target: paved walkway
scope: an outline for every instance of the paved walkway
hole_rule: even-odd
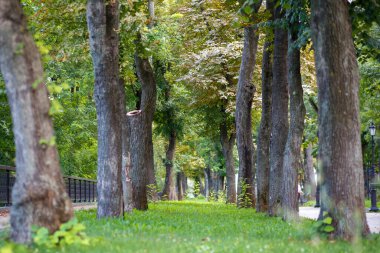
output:
[[[367,220],[371,233],[380,233],[380,213],[374,213],[366,212]],[[319,214],[320,208],[308,207],[300,207],[299,209],[299,213],[301,217],[303,217],[317,220]]]
[[[1,208],[0,211],[0,230],[4,229],[8,227],[9,227],[9,209],[7,208]],[[96,208],[96,204],[92,203],[75,203],[73,204],[74,210],[84,210],[89,209]]]

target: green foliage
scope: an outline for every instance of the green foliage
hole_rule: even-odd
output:
[[[251,186],[243,180],[243,181],[240,182],[241,188],[241,192],[242,193],[238,194],[237,199],[239,204],[238,205],[239,208],[251,208],[252,206],[252,199],[251,201],[252,195],[248,191]]]
[[[148,201],[151,202],[156,203],[157,201],[155,197],[156,195],[157,197],[158,192],[158,188],[156,184],[149,184],[147,185],[147,189]]]
[[[86,235],[84,231],[85,227],[83,224],[79,223],[77,219],[75,218],[68,222],[61,225],[59,229],[51,235],[46,227],[34,228],[33,239],[34,244],[39,247],[45,248],[63,247],[75,244],[80,245],[89,245],[90,239]]]
[[[334,232],[335,229],[333,225],[332,226],[333,220],[326,211],[323,214],[323,219],[317,221],[313,224],[312,229],[317,232],[323,234],[329,234],[333,232]]]

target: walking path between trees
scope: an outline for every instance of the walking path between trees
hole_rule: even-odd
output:
[[[4,229],[8,227],[9,227],[9,208],[5,207],[6,208],[0,208],[0,230]],[[84,210],[89,209],[96,208],[96,204],[92,203],[73,203],[73,206],[74,210]]]
[[[370,230],[373,233],[380,233],[380,213],[371,213],[367,212],[367,219]],[[299,213],[301,217],[309,218],[312,219],[316,220],[318,217],[320,209],[319,208],[309,207],[300,207],[299,209]],[[0,230],[9,227],[9,212],[8,208],[4,208],[0,209]],[[77,210],[82,210],[87,209],[96,208],[96,205],[93,203],[76,203],[78,204],[74,204],[74,209]]]
[[[380,213],[378,213],[366,212],[367,220],[371,233],[380,233]],[[320,210],[320,208],[308,207],[300,207],[299,210],[299,215],[302,217],[308,218],[316,220],[318,217]]]

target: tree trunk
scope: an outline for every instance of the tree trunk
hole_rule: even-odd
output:
[[[148,58],[140,57],[139,53],[142,53],[136,51],[135,58],[136,70],[138,78],[141,84],[141,98],[140,109],[143,114],[143,123],[142,127],[144,128],[146,132],[145,136],[146,148],[146,153],[144,154],[146,162],[145,162],[147,170],[147,184],[156,186],[157,185],[155,177],[154,166],[154,157],[152,135],[152,126],[156,104],[156,97],[157,91],[156,82],[153,69],[150,63]],[[154,0],[149,0],[148,2],[149,20],[148,27],[151,28],[153,27],[155,18],[154,13]],[[136,44],[141,45],[141,36],[142,35],[138,34],[138,39],[136,40]],[[159,198],[155,193],[154,199]]]
[[[117,31],[119,27],[119,5],[118,1],[114,1],[106,5],[103,1],[95,0],[89,0],[87,4],[87,20],[89,33],[90,47],[94,67],[95,77],[95,88],[94,95],[97,109],[98,129],[98,181],[97,185],[98,195],[98,205],[97,214],[98,218],[113,216],[120,216],[122,212],[122,182],[121,178],[122,162],[122,128],[122,120],[119,102],[122,99],[120,91],[119,72],[119,52],[118,48],[119,44],[119,37]]]
[[[233,149],[235,142],[236,135],[233,133],[228,136],[227,128],[227,124],[228,123],[224,122],[220,125],[220,137],[223,153],[225,160],[226,171],[227,183],[227,203],[236,203],[236,189],[235,174],[235,170],[233,154]],[[205,181],[207,180],[205,176]]]
[[[244,45],[242,59],[239,76],[236,104],[236,111],[235,115],[236,121],[236,129],[237,145],[239,157],[238,189],[238,195],[242,196],[243,193],[251,199],[252,206],[255,205],[254,185],[253,164],[253,153],[252,128],[252,121],[251,116],[253,95],[255,91],[255,87],[252,80],[253,72],[256,60],[256,56],[258,41],[258,35],[253,27],[246,27],[244,30]],[[247,189],[245,193],[242,192],[242,184],[248,185]],[[241,206],[239,199],[236,205]]]
[[[305,194],[308,198],[310,200],[315,196],[316,192],[316,185],[314,169],[313,164],[312,148],[312,144],[310,142],[308,146],[304,151],[305,156],[304,159],[304,188]]]
[[[16,148],[16,155],[17,177],[12,193],[11,222],[11,239],[17,243],[30,243],[32,239],[31,230],[32,224],[48,228],[51,233],[59,229],[60,225],[71,219],[73,215],[71,202],[66,193],[63,179],[61,174],[58,156],[52,124],[49,114],[50,105],[46,86],[44,82],[42,64],[38,50],[34,43],[32,36],[28,33],[26,20],[19,1],[10,1],[0,0],[0,69],[5,81],[8,99],[11,110]]]
[[[205,196],[208,201],[210,198],[210,194],[212,191],[212,183],[211,172],[210,167],[206,167],[208,168],[204,169],[205,181],[206,194]]]
[[[268,212],[270,216],[278,215],[281,204],[283,172],[283,164],[285,147],[287,139],[288,127],[288,100],[287,67],[287,30],[280,27],[276,27],[274,33],[273,66],[272,97],[272,118],[270,152],[270,173],[269,210]],[[281,19],[284,15],[280,7],[277,7],[275,11],[275,20]]]
[[[140,210],[148,210],[147,191],[147,169],[145,165],[146,160],[144,156],[146,145],[144,137],[145,133],[145,129],[141,126],[143,122],[143,114],[141,110],[137,110],[128,113],[127,116],[129,135],[129,146],[134,149],[131,152],[131,160],[130,158],[131,165],[130,170],[132,185],[132,192],[133,208]]]
[[[177,172],[176,175],[176,183],[177,193],[177,197],[179,201],[182,200],[183,200],[184,193],[183,188],[182,182],[183,178],[182,180],[183,174],[181,172]]]
[[[169,144],[167,148],[166,155],[165,163],[166,171],[165,181],[164,188],[162,192],[162,196],[167,196],[163,198],[170,200],[178,200],[175,187],[175,174],[173,166],[174,157],[176,144],[176,136],[175,132],[171,132],[169,140]]]
[[[303,99],[303,94],[300,59],[300,50],[295,46],[298,36],[298,29],[294,29],[298,25],[291,22],[291,27],[289,31],[289,37],[288,58],[287,58],[289,67],[288,72],[288,78],[290,98],[290,124],[284,156],[284,165],[283,172],[286,177],[284,175],[283,182],[282,200],[283,216],[283,220],[294,220],[298,219],[298,171],[302,168],[301,147],[304,128],[304,120],[306,111]]]
[[[267,212],[269,207],[269,192],[270,150],[271,120],[271,108],[272,86],[272,64],[273,50],[272,52],[273,43],[272,32],[267,32],[263,51],[262,70],[262,111],[257,143],[257,195],[256,212]],[[271,20],[273,20],[273,14],[274,5],[273,1],[266,1],[266,8],[272,15]]]
[[[133,209],[133,194],[131,176],[131,169],[130,171],[131,165],[130,155],[129,138],[129,133],[128,124],[125,105],[125,101],[123,98],[122,101],[121,107],[122,115],[121,113],[122,123],[122,175],[123,203],[124,212],[131,212]],[[122,94],[122,97],[125,97],[124,84],[120,86]]]
[[[333,219],[332,224],[335,229],[332,235],[351,240],[360,235],[365,235],[369,233],[364,206],[364,192],[363,169],[360,134],[360,126],[358,92],[359,81],[358,66],[356,60],[347,1],[323,0],[313,0],[311,5],[312,15],[312,36],[315,52],[317,74],[319,109],[319,136],[321,171],[323,182],[321,192],[322,202],[328,214]]]
[[[218,199],[218,195],[220,188],[219,190],[220,185],[219,180],[220,182],[220,177],[218,172],[212,171],[211,170],[212,185],[212,189],[210,193],[214,198],[214,200],[216,200]]]

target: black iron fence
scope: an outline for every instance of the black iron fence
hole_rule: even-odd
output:
[[[82,178],[70,176],[64,176],[64,180],[67,192],[69,196],[74,203],[85,202],[95,202],[97,199],[96,180]],[[14,167],[0,165],[0,206],[10,206],[12,203],[12,188],[15,182],[16,175],[16,171]]]

